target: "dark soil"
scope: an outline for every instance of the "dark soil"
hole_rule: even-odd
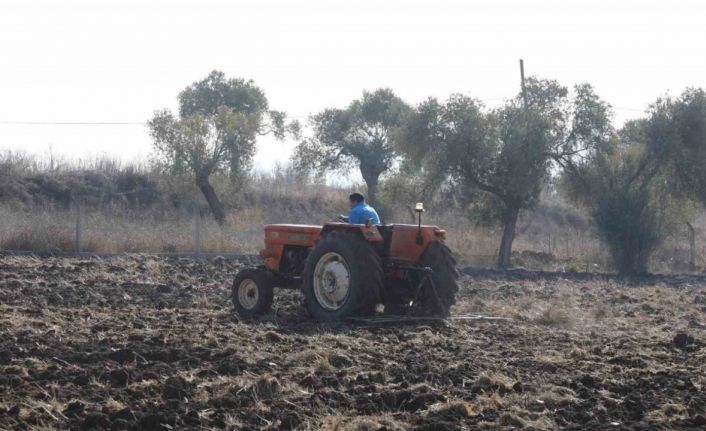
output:
[[[478,313],[511,318],[511,322],[454,320],[382,325],[317,324],[307,316],[297,292],[277,292],[272,313],[256,321],[243,322],[233,313],[229,297],[230,282],[241,265],[229,261],[201,262],[138,256],[101,260],[18,257],[0,257],[0,429],[110,429],[119,430],[216,429],[439,430],[488,429],[703,429],[706,423],[706,284],[702,279],[672,277],[631,280],[583,275],[480,272],[469,271],[462,279],[454,314]]]

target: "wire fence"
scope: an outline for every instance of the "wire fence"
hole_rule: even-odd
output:
[[[287,215],[263,208],[243,208],[230,214],[227,224],[220,226],[206,213],[201,212],[195,204],[192,208],[177,211],[137,210],[132,211],[109,206],[103,208],[75,203],[68,209],[39,208],[31,211],[15,210],[0,207],[0,254],[79,257],[109,257],[130,254],[146,254],[165,257],[211,259],[220,256],[254,264],[262,262],[257,252],[263,247],[263,225],[275,221],[303,222],[291,214]],[[610,255],[604,244],[590,230],[534,223],[518,226],[512,261],[514,265],[526,268],[565,271],[610,271]],[[460,265],[478,267],[495,267],[500,232],[474,228],[458,218],[438,217],[432,221],[448,230],[447,243],[456,254]],[[654,254],[652,270],[660,272],[678,272],[692,271],[705,267],[706,245],[698,240],[700,231],[691,229],[675,235]]]
[[[260,261],[258,252],[262,242],[262,223],[249,222],[242,217],[225,226],[220,226],[196,208],[190,212],[184,211],[170,217],[148,212],[133,212],[87,209],[82,205],[74,203],[70,210],[20,211],[5,210],[0,212],[0,254],[21,255],[46,255],[72,257],[87,257],[94,256],[107,257],[128,254],[146,254],[169,257],[186,257],[198,259],[210,259],[218,256],[254,263]]]

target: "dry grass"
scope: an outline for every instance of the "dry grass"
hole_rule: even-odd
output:
[[[111,397],[106,400],[105,405],[109,410],[114,411],[118,411],[123,409],[127,407],[127,405]]]
[[[534,319],[535,323],[548,326],[563,327],[568,327],[571,322],[569,312],[564,306],[557,304],[551,304],[546,307],[542,313]]]

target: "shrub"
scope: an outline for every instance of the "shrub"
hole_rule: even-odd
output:
[[[597,196],[593,208],[593,216],[601,238],[607,246],[613,259],[613,263],[620,274],[630,275],[646,273],[649,258],[662,240],[663,232],[659,208],[653,204],[649,191],[644,189],[621,188],[617,190],[606,189],[604,193]]]
[[[667,186],[668,180],[664,173],[662,159],[645,145],[647,125],[645,121],[629,121],[615,134],[606,148],[602,151],[589,154],[581,165],[574,165],[561,181],[563,187],[573,199],[589,208],[600,238],[607,246],[616,269],[621,275],[633,275],[646,273],[650,256],[666,234],[665,222],[674,222],[662,214],[677,201]]]

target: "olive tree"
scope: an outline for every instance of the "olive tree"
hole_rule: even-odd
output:
[[[312,130],[312,135],[302,140],[296,149],[294,157],[295,165],[302,171],[314,170],[319,173],[330,171],[349,171],[352,164],[357,166],[368,190],[368,199],[372,204],[377,202],[377,188],[380,177],[392,167],[397,156],[396,150],[392,143],[392,137],[406,113],[410,110],[409,106],[389,89],[379,89],[372,92],[364,91],[361,99],[355,100],[345,109],[332,108],[326,109],[310,117],[309,123]]]
[[[691,221],[698,205],[706,206],[706,133],[706,90],[692,88],[685,91],[676,99],[668,97],[657,100],[650,108],[650,113],[646,121],[646,141],[653,158],[663,163],[664,176],[669,187],[671,198],[679,200],[679,210],[674,216],[687,226],[689,235],[690,257],[690,268],[695,270],[696,254],[696,231]]]
[[[508,267],[519,210],[533,206],[539,195],[542,183],[548,172],[549,159],[546,154],[549,148],[549,125],[534,109],[526,109],[514,101],[500,109],[485,113],[481,104],[472,98],[462,95],[453,95],[444,104],[432,98],[420,104],[414,114],[409,117],[405,130],[400,136],[400,144],[407,149],[410,157],[423,158],[434,167],[436,172],[445,174],[451,180],[470,193],[477,189],[487,196],[486,204],[492,207],[504,228],[498,258],[498,267]]]
[[[288,131],[298,136],[298,126],[297,122],[286,124],[286,116],[281,112],[270,110],[264,92],[251,81],[235,78],[226,78],[223,72],[213,71],[204,79],[191,84],[178,94],[179,116],[166,109],[157,111],[149,122],[150,132],[154,142],[155,161],[174,174],[191,174],[219,224],[225,223],[225,210],[223,205],[210,182],[210,177],[217,172],[226,172],[236,181],[249,172],[256,149],[256,136],[272,133],[278,139],[282,139]]]
[[[521,210],[534,208],[553,164],[570,171],[581,167],[584,159],[604,145],[611,130],[607,106],[597,98],[589,85],[575,86],[573,95],[555,81],[530,78],[527,82],[525,96],[519,95],[496,110],[486,110],[478,101],[463,95],[452,95],[444,104],[432,98],[422,103],[408,119],[397,140],[400,146],[410,158],[423,161],[437,182],[441,175],[446,176],[492,219],[502,225],[503,232],[498,252],[497,266],[503,268],[509,266],[518,218]]]
[[[669,98],[660,99],[652,105],[647,122],[646,139],[650,149],[657,158],[666,157],[667,167],[677,180],[680,191],[706,206],[706,92],[702,89],[688,89],[679,97],[675,99]]]

